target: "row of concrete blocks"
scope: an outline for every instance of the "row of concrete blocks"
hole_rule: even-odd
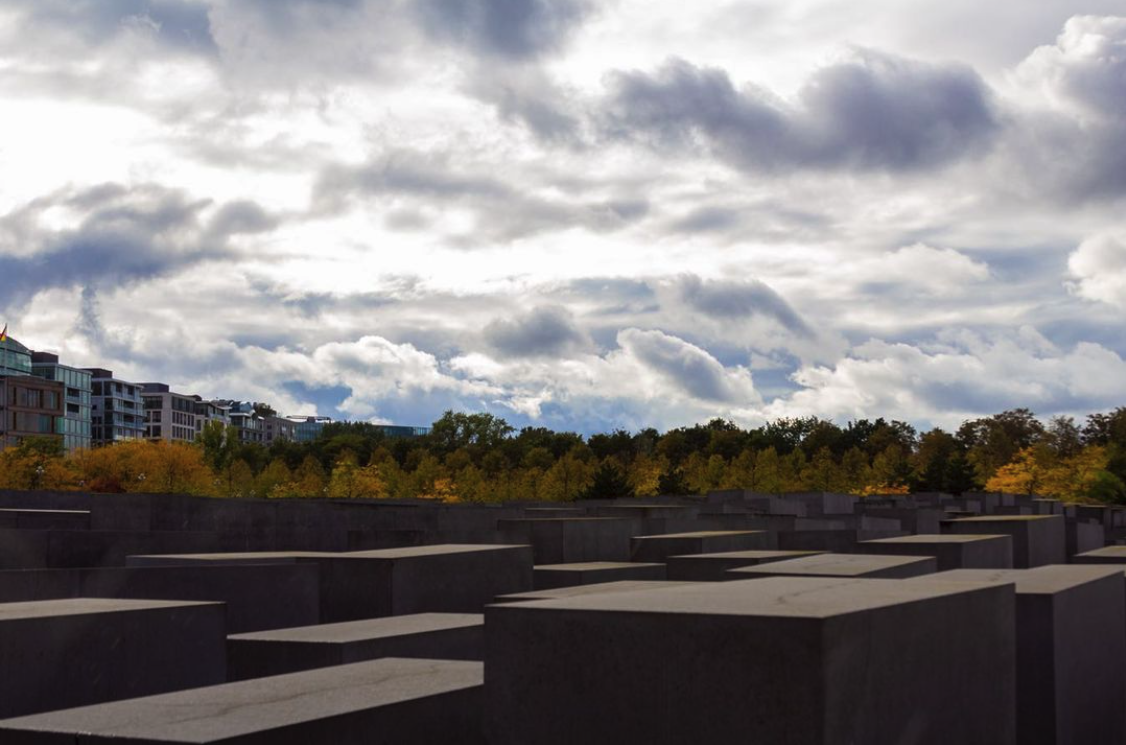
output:
[[[920,743],[1055,743],[1112,744],[1126,740],[1126,580],[1122,567],[1052,566],[1028,570],[961,570],[901,580],[780,577],[718,583],[677,583],[592,586],[504,600],[485,609],[483,655],[480,616],[419,616],[235,636],[227,640],[234,678],[304,669],[300,672],[0,722],[3,742],[191,742],[604,743],[637,742]],[[122,638],[205,638],[222,625],[221,605],[132,602],[134,607],[93,607],[101,601],[61,601],[34,609],[0,606],[6,622],[61,623],[100,613],[98,628]],[[148,667],[204,670],[208,652],[202,644],[191,650],[194,660],[145,658]],[[413,655],[417,655],[484,657],[484,663],[394,658],[348,664],[378,654]],[[1111,552],[1100,560],[1124,560]]]
[[[1058,502],[1011,495],[913,495],[901,498],[863,499],[841,494],[761,495],[738,490],[698,499],[682,498],[647,504],[631,500],[548,507],[521,505],[451,507],[416,503],[240,500],[215,500],[178,496],[1,493],[0,522],[0,568],[64,567],[121,565],[128,554],[287,550],[348,551],[425,543],[534,543],[539,563],[628,559],[629,537],[692,530],[764,530],[779,533],[780,549],[843,550],[846,542],[909,533],[937,533],[952,508],[958,516],[973,516],[982,511],[1066,515],[1068,551],[1072,554],[1103,545],[1113,532],[1126,529],[1126,510],[1104,507],[1063,506]],[[580,521],[567,538],[550,534],[565,529],[542,522],[545,517]],[[1090,529],[1102,524],[1104,533]]]
[[[436,546],[349,554],[236,554],[130,557],[131,568],[0,572],[0,601],[10,610],[29,609],[28,601],[89,596],[144,601],[225,601],[225,631],[235,633],[426,612],[475,612],[498,596],[509,596],[544,586],[573,585],[617,579],[667,578],[664,562],[532,567],[531,550],[525,546]],[[9,695],[0,695],[0,714],[24,713],[31,704],[58,707],[145,691],[144,676],[93,674],[107,665],[97,633],[87,645],[76,613],[60,612],[71,607],[61,602],[51,613],[61,627],[42,622],[5,637],[9,651],[3,657],[4,667],[28,672],[6,679],[17,686]],[[928,556],[826,556],[777,563],[805,576],[901,576],[937,570],[939,563]],[[929,543],[915,542],[910,545],[920,553],[929,550],[960,566],[986,566],[989,552],[973,551],[974,543],[992,548],[993,566],[1011,565],[1008,536],[982,536],[971,539],[935,536]],[[754,546],[761,533],[719,534],[705,533],[637,539],[638,550],[677,553]],[[712,557],[668,557],[670,567],[705,566],[712,570],[796,557],[799,553],[744,551]],[[46,695],[57,688],[61,671],[85,670],[76,680],[98,681],[107,692]],[[102,624],[100,632],[115,640],[130,637],[129,631]],[[207,661],[209,656],[188,648],[185,659]],[[168,676],[169,685],[191,684],[196,679]],[[123,676],[142,688],[121,687],[117,681]],[[137,634],[141,651],[151,638]],[[152,638],[168,638],[167,628]],[[961,552],[956,556],[947,555],[948,547]],[[193,665],[173,666],[191,672]]]
[[[706,579],[713,563],[706,556],[674,560],[670,557],[742,550],[773,550],[780,536],[762,531],[721,531],[631,538],[633,563],[622,567],[617,562],[542,564],[531,570],[533,548],[450,546],[347,553],[301,552],[130,557],[126,568],[0,571],[0,602],[79,597],[215,600],[228,601],[228,626],[236,632],[427,611],[473,612],[497,594],[545,587],[620,579]],[[859,553],[936,556],[938,569],[1023,567],[1064,561],[1060,548],[1060,518],[1005,518],[954,522],[953,529],[974,531],[966,535],[910,536],[851,543],[845,549]],[[564,539],[591,525],[588,521],[546,520],[547,536]],[[1000,532],[1000,538],[968,541],[980,530]],[[815,544],[819,550],[832,544]]]

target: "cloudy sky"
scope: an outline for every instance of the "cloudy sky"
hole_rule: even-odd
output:
[[[1126,11],[1119,0],[704,0],[0,0],[0,317],[27,346],[59,351],[70,364],[112,367],[122,378],[166,381],[185,393],[269,401],[286,413],[426,425],[448,408],[493,412],[512,422],[581,430],[677,426],[723,415],[748,426],[780,416],[897,417],[926,427],[1025,405],[1044,416],[1126,406]]]

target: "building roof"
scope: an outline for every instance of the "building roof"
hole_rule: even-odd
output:
[[[0,342],[0,349],[4,349],[30,355],[32,351],[10,336],[8,336],[5,341]]]

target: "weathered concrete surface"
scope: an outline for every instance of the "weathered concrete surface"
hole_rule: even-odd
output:
[[[752,550],[678,556],[669,556],[667,563],[667,576],[670,581],[726,581],[736,579],[728,574],[726,570],[815,555],[823,552],[799,551],[772,551]]]
[[[1126,632],[1126,583],[1121,570],[1113,567],[1052,565],[1023,570],[967,570],[944,572],[917,581],[1014,582],[1016,594],[1018,741],[1022,745],[1112,745],[1126,741]]]
[[[858,544],[864,541],[903,536],[907,535],[907,531],[897,530],[870,530],[836,529],[818,530],[804,529],[781,532],[777,534],[777,549],[784,550],[822,551],[837,553],[850,553],[858,551]]]
[[[226,679],[224,609],[221,603],[94,599],[69,599],[34,602],[0,604],[0,718],[220,683]]]
[[[699,531],[693,532],[648,536],[631,537],[631,561],[640,562],[665,562],[669,556],[690,554],[713,553],[725,551],[765,550],[773,548],[775,544],[774,535],[765,531]]]
[[[673,589],[696,583],[689,582],[667,581],[618,581],[589,585],[555,588],[500,596],[494,601],[499,604],[584,596],[645,590],[654,590]]]
[[[1100,524],[1085,522],[1081,522],[1069,520],[1066,524],[1066,548],[1067,556],[1070,557],[1102,548],[1106,545],[1106,528]]]
[[[428,613],[231,635],[227,638],[228,678],[232,681],[264,677],[387,657],[462,660],[483,660],[483,616],[479,614],[454,614]]]
[[[1108,546],[1093,550],[1073,556],[1072,561],[1073,564],[1119,564],[1126,565],[1126,546]]]
[[[938,572],[958,569],[998,569],[1011,568],[1013,564],[1011,535],[960,535],[948,534],[907,536],[869,541],[858,544],[857,550],[862,553],[877,554],[931,556],[937,559]]]
[[[129,557],[130,564],[137,566],[167,566],[201,564],[314,563],[320,565],[321,621],[327,623],[428,612],[477,613],[497,595],[532,590],[532,549],[525,545],[441,545],[342,553],[304,552],[283,552]]]
[[[139,532],[43,529],[37,530],[15,529],[0,529],[0,569],[95,567],[102,566],[123,566],[129,554],[145,553],[219,551],[225,548],[219,534],[203,532]]]
[[[1013,567],[1018,568],[1027,568],[1052,564],[1063,564],[1067,561],[1064,517],[1056,515],[1030,515],[1026,516],[982,516],[943,521],[943,532],[954,534],[1009,534],[1013,541]]]
[[[534,566],[533,585],[536,590],[619,581],[666,580],[666,565],[661,563],[617,562],[586,562],[582,563]]]
[[[72,569],[51,569],[0,571],[0,603],[76,598],[107,598],[206,601],[226,602],[227,632],[236,633],[313,624],[319,622],[319,570],[316,564],[291,564],[261,565],[214,565]]]
[[[623,518],[535,518],[531,519],[501,519],[497,521],[497,529],[500,540],[510,543],[532,545],[535,564],[555,564],[589,562],[623,562],[629,560],[630,540],[637,528],[637,521]]]
[[[728,570],[731,579],[751,579],[759,577],[819,577],[900,579],[920,576],[937,572],[937,563],[933,556],[870,555],[858,554],[832,554],[826,553]]]
[[[385,658],[377,660],[100,705],[0,721],[0,739],[5,745],[134,743],[140,745],[163,743],[246,745],[328,745],[483,745],[480,727],[483,670],[479,662]]]
[[[794,578],[778,578],[726,583],[701,583],[672,590],[621,592],[491,606],[486,609],[486,730],[490,745],[664,743],[787,743],[791,745],[877,745],[971,743],[1014,744],[1015,679],[1014,598],[1012,585]]]
[[[91,512],[87,510],[55,510],[16,508],[2,508],[0,512],[0,528],[5,529],[36,530],[89,530],[91,526]]]

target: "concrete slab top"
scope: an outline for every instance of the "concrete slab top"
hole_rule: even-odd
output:
[[[185,564],[206,562],[227,563],[294,563],[299,559],[308,558],[323,558],[338,555],[333,553],[295,551],[297,552],[242,552],[191,554],[163,554],[131,555],[127,557],[127,562],[135,560],[139,562],[157,562],[169,564],[180,562]]]
[[[557,588],[505,595],[497,599],[507,601],[552,599],[646,590],[656,591],[700,584],[696,582],[680,581],[643,580],[628,580],[585,585]]]
[[[1026,569],[967,569],[953,570],[903,581],[988,582],[1013,582],[1017,594],[1053,594],[1112,576],[1117,578],[1122,576],[1124,572],[1120,567],[1101,565],[1049,565]]]
[[[83,733],[127,740],[132,739],[185,743],[210,743],[299,724],[483,685],[483,664],[440,660],[385,658],[371,661],[295,673],[5,720],[3,724],[6,728],[65,733]]]
[[[533,569],[537,570],[586,572],[591,571],[656,567],[665,566],[660,563],[630,562],[581,562],[574,563],[535,565]]]
[[[91,511],[87,510],[40,509],[22,508],[0,508],[0,514],[8,513],[23,514],[27,514],[87,516],[91,515]]]
[[[633,540],[644,541],[656,541],[664,539],[699,538],[751,535],[764,533],[768,531],[756,530],[749,530],[745,531],[738,530],[734,531],[702,531],[668,534],[664,534],[634,537]]]
[[[668,559],[685,560],[737,560],[746,559],[753,560],[776,559],[798,558],[823,554],[827,552],[821,551],[783,550],[742,550],[736,551],[672,556]]]
[[[673,591],[640,589],[633,591],[580,595],[490,607],[519,612],[583,611],[823,619],[914,602],[920,602],[970,592],[996,592],[1006,587],[1004,583],[937,582],[919,583],[903,580],[826,578],[822,577],[775,577],[720,583],[690,583]]]
[[[468,553],[502,551],[508,551],[518,548],[527,548],[519,544],[438,544],[433,545],[348,552],[324,555],[336,558],[385,559],[417,558],[421,557]]]
[[[979,516],[958,518],[949,522],[968,523],[979,523],[998,522],[1005,523],[1039,521],[1049,520],[1049,521],[1062,519],[1062,517],[1057,515],[990,515],[986,516]]]
[[[984,534],[922,534],[863,541],[858,545],[863,545],[871,543],[882,544],[962,544],[1010,537],[1006,534],[998,534],[994,535]]]
[[[205,601],[170,601],[90,598],[71,598],[65,599],[7,603],[0,603],[0,622],[68,616],[77,616],[110,613],[206,606],[220,606],[224,603]]]
[[[878,570],[920,563],[934,562],[934,558],[923,556],[871,555],[865,554],[837,554],[827,553],[729,570],[731,574],[754,576],[765,574],[775,575],[784,574],[792,574],[796,576],[813,573],[843,577],[854,577]]]
[[[617,517],[587,517],[524,517],[500,518],[497,523],[533,523],[537,524],[544,523],[550,524],[563,523],[617,522],[622,523],[627,521],[627,518]]]
[[[418,614],[280,629],[231,635],[227,639],[236,640],[291,642],[337,644],[479,626],[484,624],[483,614],[424,613]]]
[[[1083,557],[1091,557],[1111,559],[1117,559],[1126,563],[1126,546],[1107,546],[1105,547],[1096,549],[1077,555]]]

